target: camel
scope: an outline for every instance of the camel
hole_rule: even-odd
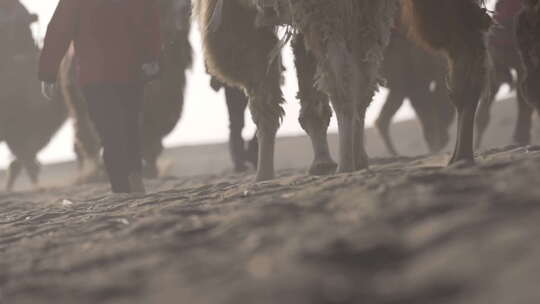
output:
[[[191,4],[189,0],[160,0],[161,24],[161,35],[164,42],[160,59],[161,72],[158,79],[147,84],[145,88],[145,99],[143,108],[142,135],[142,148],[145,177],[154,178],[159,175],[157,163],[159,157],[163,150],[162,139],[174,129],[182,114],[186,81],[186,72],[191,68],[192,60],[192,49],[188,38],[191,25]],[[85,103],[76,80],[76,66],[73,58],[77,55],[70,51],[61,66],[60,81],[71,115],[74,119],[74,126],[76,137],[75,152],[79,161],[79,166],[84,170],[78,182],[86,182],[102,178],[103,176],[100,159],[101,144],[88,115]]]
[[[229,128],[230,132],[229,137],[229,149],[235,172],[245,172],[248,168],[245,163],[251,164],[254,168],[257,165],[258,145],[256,133],[247,144],[247,148],[242,135],[242,131],[245,124],[245,120],[244,116],[247,108],[248,102],[247,96],[242,91],[237,88],[226,86],[214,77],[212,77],[210,83],[212,89],[217,92],[223,89],[225,93],[225,98],[229,116]]]
[[[6,58],[6,56],[23,52],[38,51],[38,49],[34,41],[30,27],[30,25],[39,20],[36,14],[32,14],[17,0],[7,0],[0,3],[0,28],[1,34],[4,39],[9,39],[10,43],[3,43],[0,49],[0,58]]]
[[[495,96],[503,84],[508,84],[511,88],[516,90],[517,96],[517,100],[518,114],[513,134],[513,142],[522,145],[530,144],[531,136],[532,118],[533,110],[524,99],[521,87],[515,84],[520,82],[524,72],[520,59],[515,34],[516,30],[515,19],[521,8],[521,0],[499,0],[496,5],[495,14],[495,20],[498,25],[494,29],[488,40],[488,50],[493,63],[493,69],[489,79],[489,84],[490,88],[485,96],[481,100],[476,119],[476,148],[480,147],[485,132],[490,120],[490,112],[491,106],[495,100]],[[517,79],[514,79],[512,72],[516,71]]]
[[[280,85],[281,67],[278,48],[281,44],[276,34],[275,26],[286,25],[290,35],[302,34],[302,43],[313,56],[316,63],[316,74],[313,80],[319,89],[328,95],[338,120],[340,157],[337,173],[345,173],[368,168],[368,158],[364,146],[363,133],[365,112],[379,84],[379,72],[397,10],[398,0],[336,0],[196,0],[195,15],[202,31],[204,55],[209,72],[225,83],[243,89],[249,97],[252,116],[258,128],[259,150],[257,181],[274,179],[274,153],[275,137],[283,112],[281,105],[283,101]],[[488,67],[485,36],[491,25],[491,18],[476,0],[404,0],[404,17],[411,27],[411,35],[432,50],[444,53],[448,59],[450,96],[457,110],[458,120],[458,138],[450,164],[461,162],[473,162],[473,136],[474,118],[478,101],[483,90]],[[314,148],[314,160],[309,172],[329,174],[335,172],[335,165],[328,152],[327,130],[330,113],[327,107],[319,107],[320,103],[314,101],[315,105],[302,103],[304,116],[302,125],[310,137]]]
[[[389,129],[393,117],[402,105],[405,99],[409,98],[411,104],[421,125],[426,143],[430,152],[435,153],[440,152],[447,144],[450,138],[449,128],[453,121],[455,114],[448,96],[448,91],[446,87],[444,61],[442,57],[431,53],[419,47],[417,43],[408,38],[403,25],[399,25],[393,31],[389,46],[387,47],[381,69],[382,74],[386,81],[386,87],[389,91],[387,97],[379,115],[375,122],[375,126],[379,132],[390,155],[397,157],[398,153],[391,139]]]
[[[540,108],[540,24],[540,1],[536,0],[523,0],[523,8],[517,17],[516,34],[518,47],[523,69],[523,76],[519,84],[525,100],[538,111]]]
[[[29,27],[36,19],[34,15],[28,13],[22,5],[16,1],[18,15],[14,22],[0,26],[0,41],[9,48],[2,47],[2,55],[0,59],[0,83],[2,87],[0,91],[0,142],[5,142],[15,158],[9,165],[7,181],[5,187],[8,192],[13,190],[17,179],[23,169],[26,171],[33,185],[37,187],[39,181],[40,165],[37,159],[37,155],[49,142],[66,120],[67,112],[63,100],[58,92],[50,102],[41,95],[39,82],[35,76],[39,53],[39,50],[35,44]]]

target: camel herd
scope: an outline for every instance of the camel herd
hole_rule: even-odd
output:
[[[284,66],[281,59],[281,50],[288,41],[292,46],[299,87],[298,97],[301,107],[299,122],[311,139],[314,157],[309,173],[316,175],[351,172],[369,167],[364,144],[364,123],[366,110],[380,86],[386,86],[390,92],[375,124],[390,154],[397,155],[389,130],[392,118],[405,100],[409,99],[420,121],[428,148],[432,152],[439,152],[448,144],[451,125],[457,117],[457,139],[450,163],[474,161],[474,148],[478,146],[488,123],[490,107],[500,86],[506,82],[517,91],[519,113],[514,134],[514,142],[529,144],[533,108],[540,106],[540,22],[540,5],[538,0],[499,0],[498,9],[509,4],[508,18],[492,17],[481,0],[160,0],[162,45],[160,78],[146,85],[142,146],[146,176],[151,178],[159,176],[157,161],[163,149],[162,140],[176,125],[182,114],[187,71],[192,64],[192,48],[188,38],[192,21],[197,22],[202,38],[202,46],[207,72],[213,76],[212,87],[217,90],[225,86],[231,126],[230,148],[235,169],[242,172],[250,162],[257,168],[256,181],[274,179],[274,150],[276,133],[284,114],[282,84]],[[49,141],[68,116],[73,118],[76,139],[74,147],[81,170],[79,182],[91,181],[102,176],[99,140],[89,118],[76,78],[76,54],[71,50],[63,60],[57,92],[51,101],[44,101],[34,76],[39,51],[35,46],[15,47],[32,36],[28,27],[35,19],[30,15],[16,26],[6,26],[5,15],[0,5],[0,40],[14,47],[0,49],[0,140],[5,142],[16,159],[10,164],[7,190],[11,190],[21,170],[25,168],[33,182],[38,183],[39,164],[35,156]],[[339,132],[339,162],[332,160],[326,133],[333,112],[337,117]],[[245,107],[249,106],[258,134],[247,146],[241,137]]]
[[[325,93],[331,103],[338,120],[340,157],[336,172],[343,173],[368,168],[368,159],[364,145],[364,122],[366,110],[381,82],[380,72],[385,50],[390,40],[392,28],[400,5],[404,22],[410,34],[422,44],[445,55],[448,59],[449,71],[448,82],[450,98],[457,110],[458,136],[451,162],[473,161],[473,132],[476,109],[487,79],[488,59],[486,36],[492,24],[491,18],[476,0],[379,0],[342,0],[338,1],[316,0],[293,1],[289,0],[196,0],[195,14],[202,32],[205,59],[210,73],[230,85],[243,88],[250,100],[250,109],[258,130],[259,158],[256,180],[261,181],[274,178],[274,153],[275,137],[283,112],[281,105],[283,100],[280,84],[281,64],[277,47],[280,41],[276,34],[275,26],[284,25],[311,57],[316,72],[310,79],[314,88]],[[329,153],[326,133],[331,113],[326,100],[305,100],[301,102],[303,109],[302,126],[310,137],[313,144],[315,158],[310,171],[316,174],[335,173],[336,167]]]

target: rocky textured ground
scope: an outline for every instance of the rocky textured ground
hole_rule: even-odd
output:
[[[298,170],[280,171],[280,178],[271,182],[251,183],[252,176],[220,174],[185,178],[165,178],[150,183],[151,194],[145,195],[106,195],[106,185],[100,184],[0,195],[0,303],[205,303],[372,303],[414,303],[521,304],[540,303],[540,186],[540,153],[538,147],[508,148],[484,152],[475,166],[441,167],[449,156],[384,159],[374,159],[371,169],[352,174],[310,178]]]

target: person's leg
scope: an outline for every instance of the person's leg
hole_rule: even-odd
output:
[[[127,193],[131,191],[128,178],[128,168],[125,156],[127,148],[125,123],[126,117],[117,90],[114,86],[104,85],[96,85],[94,86],[87,86],[83,90],[88,107],[89,115],[95,126],[103,145],[103,159],[110,182],[113,193]]]
[[[122,87],[120,91],[122,106],[126,116],[125,124],[126,138],[126,149],[124,157],[126,158],[128,167],[127,169],[131,188],[131,192],[145,193],[145,190],[142,178],[142,162],[141,139],[142,113],[142,108],[144,96],[144,88],[143,84],[133,84]]]

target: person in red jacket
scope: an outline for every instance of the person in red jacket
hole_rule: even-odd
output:
[[[45,95],[49,95],[57,78],[60,64],[71,43],[74,44],[78,68],[78,77],[88,108],[89,114],[97,130],[103,145],[103,158],[113,193],[145,192],[141,176],[142,166],[140,147],[140,126],[145,82],[157,76],[159,72],[158,58],[161,48],[158,0],[60,0],[53,17],[48,26],[39,65],[39,78],[42,82]]]

